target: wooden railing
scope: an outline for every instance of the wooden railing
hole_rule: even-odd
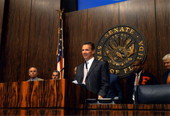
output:
[[[136,105],[130,104],[83,104],[81,103],[85,101],[83,100],[90,97],[94,97],[96,95],[94,95],[88,91],[87,91],[79,85],[76,85],[69,82],[64,79],[60,80],[54,80],[38,81],[30,82],[26,81],[20,82],[0,83],[0,108],[61,108],[82,109],[91,109],[100,110],[104,109],[111,110],[158,110],[162,111],[166,110],[170,110],[170,105],[168,104],[140,104]]]
[[[13,107],[17,108],[22,107],[64,107],[65,99],[65,80],[63,79],[61,80],[56,80],[38,81],[30,82],[26,81],[20,82],[2,83],[0,83],[0,107],[2,108],[6,107],[8,108]]]

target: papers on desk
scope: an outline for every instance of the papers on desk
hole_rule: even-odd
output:
[[[75,80],[71,82],[74,84],[78,84],[77,80]]]
[[[85,102],[87,104],[115,104],[113,100],[111,99],[113,98],[103,98],[99,99],[98,100],[96,99],[86,99]]]

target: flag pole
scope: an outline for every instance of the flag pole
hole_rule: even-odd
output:
[[[57,69],[60,73],[60,79],[63,79],[64,77],[64,51],[63,36],[63,20],[62,16],[63,16],[64,9],[60,10],[56,10],[58,15],[59,15],[59,17],[58,24],[59,24],[57,29],[58,31],[57,30],[58,34],[57,32],[58,36],[58,47],[56,52],[57,58]]]

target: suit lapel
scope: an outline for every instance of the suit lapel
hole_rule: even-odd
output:
[[[88,76],[93,70],[96,66],[98,61],[94,59],[94,60],[91,66],[87,75],[87,78]]]
[[[81,66],[80,64],[80,76],[81,74],[80,78],[80,82],[84,81],[83,80],[84,74],[84,62]]]

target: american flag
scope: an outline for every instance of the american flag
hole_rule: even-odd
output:
[[[60,79],[63,79],[64,77],[64,53],[63,38],[63,21],[62,17],[63,9],[62,11],[58,11],[59,13],[59,21],[58,36],[58,49],[57,53],[58,51],[57,56],[58,56],[57,59],[57,70],[60,71]]]

